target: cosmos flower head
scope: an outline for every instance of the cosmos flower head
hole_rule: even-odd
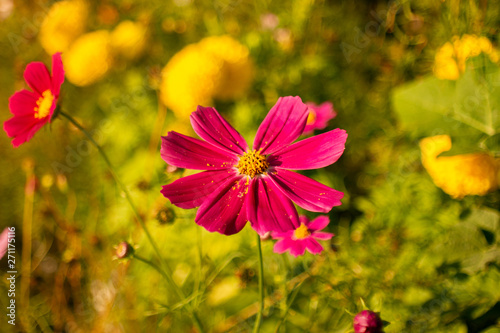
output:
[[[271,236],[275,239],[280,239],[275,243],[274,252],[278,253],[282,253],[289,251],[291,255],[296,257],[304,254],[306,250],[313,254],[318,254],[322,252],[324,248],[317,240],[330,240],[334,235],[330,233],[319,231],[326,227],[329,223],[329,216],[320,216],[311,221],[305,216],[301,215],[299,218],[300,222],[300,226],[294,230],[290,230],[283,232],[273,232]]]
[[[58,101],[61,86],[64,80],[64,71],[60,53],[55,53],[52,57],[52,75],[43,63],[39,62],[33,62],[27,65],[24,74],[24,78],[32,91],[24,89],[15,93],[9,100],[9,109],[14,116],[4,123],[4,129],[9,137],[13,138],[12,143],[15,148],[23,143],[28,141],[33,137],[36,132],[48,122],[50,122]]]
[[[161,192],[176,206],[187,209],[198,207],[195,222],[212,232],[216,231],[226,235],[238,233],[249,220],[253,229],[262,236],[268,231],[283,232],[300,227],[300,222],[293,202],[304,209],[316,212],[328,212],[335,206],[340,205],[343,193],[290,170],[305,170],[325,167],[337,161],[344,151],[347,134],[344,130],[337,129],[293,143],[302,133],[308,117],[308,108],[299,97],[280,97],[258,129],[252,148],[249,147],[241,135],[213,108],[200,106],[191,116],[191,123],[194,130],[203,140],[192,138],[172,131],[162,138],[161,156],[165,162],[176,167],[206,171],[178,179],[172,183],[164,186]]]
[[[332,102],[325,102],[319,105],[309,102],[307,104],[309,112],[306,125],[303,134],[308,135],[313,133],[317,129],[325,129],[331,119],[335,118],[337,114],[334,110]]]

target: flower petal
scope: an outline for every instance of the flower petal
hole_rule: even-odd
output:
[[[285,169],[298,170],[315,169],[325,167],[337,161],[344,151],[347,134],[345,130],[337,129],[302,140],[287,147],[281,151],[276,155],[272,155],[267,159],[271,166],[278,166]]]
[[[202,140],[196,139],[174,132],[169,132],[167,136],[162,136],[161,156],[166,163],[181,168],[185,168],[199,170],[217,170],[230,168],[237,164],[238,160],[237,155],[223,151],[212,145]]]
[[[253,146],[255,150],[261,150],[261,154],[265,155],[273,153],[287,146],[297,139],[302,133],[307,121],[308,111],[306,106],[299,97],[280,97],[261,124],[256,135]]]
[[[15,93],[10,97],[9,102],[9,108],[12,114],[20,116],[30,115],[32,119],[34,117],[34,110],[37,105],[36,103],[38,100],[39,96],[35,93],[25,89],[24,89]]]
[[[12,146],[17,147],[26,142],[30,140],[34,135],[48,120],[48,118],[41,121],[37,121],[31,116],[15,116],[4,123],[4,129],[9,137],[14,138],[12,141]]]
[[[322,215],[317,217],[313,220],[307,225],[308,229],[315,231],[324,229],[329,223],[330,221],[329,217],[325,215]]]
[[[293,241],[292,239],[293,244],[290,248],[290,254],[296,257],[304,254],[306,249],[306,244],[305,239],[299,239],[301,240],[297,240]]]
[[[250,183],[248,197],[246,204],[248,217],[253,229],[261,236],[268,232],[283,232],[295,229],[299,226],[297,211],[292,202],[278,189],[274,183],[266,178],[253,178]]]
[[[52,59],[52,92],[56,98],[59,96],[61,86],[64,81],[64,70],[62,61],[61,57],[61,53],[57,53],[53,54]]]
[[[299,206],[307,210],[317,212],[328,212],[335,206],[339,206],[344,195],[343,193],[326,186],[312,179],[294,172],[278,168],[277,167],[275,173],[269,173],[269,177],[280,190],[291,200]]]
[[[323,129],[327,127],[330,120],[336,117],[336,113],[333,108],[333,104],[330,102],[325,102],[318,106],[313,103],[305,103],[308,107],[308,111],[311,112],[311,108],[315,115],[315,121],[310,124],[306,124],[303,134],[307,135],[313,133],[317,129]]]
[[[313,232],[311,235],[313,238],[323,240],[327,240],[331,239],[334,235],[335,234],[324,232]]]
[[[30,62],[26,67],[24,73],[24,77],[26,81],[33,91],[37,93],[41,96],[44,91],[52,89],[51,77],[47,68],[44,63],[38,62]]]
[[[172,202],[171,203],[181,208],[188,209],[198,207],[220,186],[229,181],[234,181],[234,178],[230,176],[237,174],[232,169],[226,169],[228,170],[207,171],[188,176],[178,179],[172,183],[162,187],[161,193]]]
[[[294,241],[289,238],[285,238],[280,240],[275,243],[273,250],[276,253],[283,253],[293,246]]]
[[[232,153],[241,154],[248,150],[248,146],[245,140],[214,108],[198,106],[197,111],[193,112],[190,117],[192,126],[195,132],[203,139],[217,147]]]
[[[304,240],[305,244],[306,247],[309,252],[313,254],[318,254],[322,252],[324,248],[322,248],[324,247],[320,244],[314,239],[310,237]]]
[[[246,197],[245,192],[247,187],[245,178],[234,176],[233,178],[215,191],[203,202],[198,211],[195,220],[197,224],[202,226],[210,232],[216,231],[222,234],[229,235],[239,232],[245,225],[247,221],[246,206],[244,205]]]

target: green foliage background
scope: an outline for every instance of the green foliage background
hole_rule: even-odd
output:
[[[352,329],[352,315],[363,309],[363,302],[389,323],[385,332],[500,332],[499,191],[483,196],[454,200],[437,188],[421,165],[418,137],[440,133],[443,129],[431,123],[398,122],[393,106],[409,107],[403,91],[395,88],[431,74],[435,51],[453,36],[465,33],[483,35],[498,43],[500,1],[300,1],[119,1],[106,2],[119,10],[121,19],[136,19],[139,12],[150,15],[151,38],[146,54],[133,64],[116,68],[103,81],[83,89],[64,82],[62,106],[99,139],[136,202],[176,279],[196,309],[208,332],[246,332],[251,330],[257,307],[257,252],[254,232],[247,226],[241,233],[230,237],[208,233],[194,223],[195,210],[174,209],[160,193],[161,186],[181,176],[182,172],[166,173],[154,132],[158,110],[157,86],[153,77],[181,47],[210,35],[229,34],[248,47],[256,65],[256,79],[246,97],[233,102],[215,102],[215,107],[247,138],[251,140],[260,122],[279,96],[298,95],[305,101],[332,101],[338,114],[328,128],[345,128],[349,135],[345,153],[335,165],[305,174],[346,193],[342,206],[332,209],[328,231],[337,234],[322,255],[296,258],[272,253],[273,241],[263,242],[267,302],[262,332],[347,332]],[[64,119],[56,119],[20,148],[14,150],[5,134],[0,137],[0,212],[0,227],[15,226],[18,267],[23,249],[23,219],[26,175],[31,161],[38,184],[33,203],[31,274],[29,278],[29,302],[18,306],[18,325],[12,328],[1,315],[1,331],[84,332],[186,332],[195,331],[183,304],[155,270],[139,261],[113,261],[114,245],[127,239],[142,257],[154,260],[152,249],[96,149],[85,150],[84,136]],[[23,86],[22,73],[28,61],[51,61],[36,39],[40,20],[49,2],[16,1],[14,13],[0,25],[0,121],[9,119],[8,97]],[[276,31],[261,29],[261,16],[273,12],[279,19],[278,28],[290,34],[292,45],[283,49],[274,37]],[[161,24],[166,18],[186,27],[184,32],[165,31]],[[156,217],[163,208],[175,212],[174,222],[160,223]],[[0,308],[6,308],[8,283],[4,277],[0,283]],[[434,101],[428,87],[412,98],[428,105]],[[163,135],[173,122],[173,116],[169,111],[162,131]],[[54,170],[54,162],[72,166],[67,170]],[[95,17],[91,23],[93,29],[104,27]],[[5,259],[1,261],[2,272],[7,271]]]

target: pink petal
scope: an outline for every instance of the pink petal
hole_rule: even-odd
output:
[[[3,257],[7,251],[8,247],[8,228],[5,228],[1,234],[0,237],[0,259],[3,258]]]
[[[36,103],[40,97],[35,93],[24,89],[15,93],[10,97],[9,102],[9,108],[12,114],[20,116],[29,115],[34,119],[34,110],[37,105]]]
[[[294,230],[290,230],[283,232],[279,232],[273,231],[271,234],[273,239],[288,238],[292,237],[293,233],[294,235]]]
[[[296,209],[291,201],[275,186],[273,182],[265,178],[253,178],[250,183],[247,203],[247,213],[253,229],[260,235],[264,235],[267,232],[283,232],[296,229],[299,225],[298,220],[298,215]]]
[[[234,176],[237,174],[231,169],[225,170],[207,171],[181,178],[168,185],[163,185],[161,192],[165,197],[169,199],[171,203],[181,208],[188,209],[194,208],[199,206],[220,186],[228,182],[232,182],[238,178]]]
[[[335,118],[337,114],[336,113],[333,108],[333,104],[330,102],[325,102],[318,106],[313,103],[306,103],[309,109],[313,109],[316,113],[316,117],[315,121],[311,124],[306,124],[303,134],[311,134],[314,130],[319,129],[323,129],[327,127],[328,123],[331,119]]]
[[[308,251],[313,254],[318,254],[322,252],[324,248],[314,239],[310,237],[306,239],[304,239],[305,245]]]
[[[341,192],[326,186],[312,179],[294,172],[283,169],[277,168],[275,173],[269,173],[269,177],[280,190],[291,200],[299,206],[307,210],[317,212],[328,212],[335,206],[341,205],[341,200],[344,194]]]
[[[52,89],[52,85],[51,78],[49,72],[47,68],[44,63],[38,62],[30,62],[26,67],[24,73],[24,77],[26,81],[33,91],[37,93],[41,96],[44,91]]]
[[[15,116],[8,120],[4,122],[4,129],[9,137],[15,137],[23,133],[28,132],[39,122],[31,115],[24,115],[22,116]]]
[[[317,231],[319,232],[313,232],[311,235],[312,238],[323,240],[327,240],[331,239],[334,235],[335,234],[325,232],[321,232]]]
[[[56,98],[59,96],[61,86],[64,81],[64,70],[62,61],[61,57],[61,53],[55,53],[52,57],[52,92]]]
[[[247,221],[246,208],[244,204],[246,196],[244,195],[247,186],[245,177],[237,180],[237,176],[223,186],[221,186],[215,191],[203,202],[198,211],[195,220],[197,224],[202,226],[210,232],[216,231],[222,234],[229,235],[239,232],[245,225]]]
[[[292,246],[290,246],[290,254],[296,257],[304,254],[306,249],[306,244],[305,240],[307,239],[302,239],[293,241],[293,239],[292,242],[293,242]]]
[[[307,226],[309,225],[310,221],[308,217],[304,215],[300,215],[299,217],[299,221],[301,224],[305,224]]]
[[[260,150],[263,155],[273,153],[287,146],[297,139],[302,133],[306,123],[308,114],[307,110],[307,106],[303,103],[299,97],[290,97],[280,97],[268,114],[258,129],[253,146],[255,150]]]
[[[198,106],[197,111],[191,114],[191,123],[194,130],[201,138],[223,150],[241,155],[248,150],[247,144],[243,137],[212,107],[206,107]]]
[[[298,170],[315,169],[325,167],[336,162],[343,152],[345,148],[345,144],[347,137],[345,130],[337,129],[302,140],[287,147],[280,151],[278,155],[272,155],[268,157],[268,161],[271,165],[280,167],[286,169]]]
[[[325,228],[329,223],[330,222],[329,217],[325,215],[321,215],[312,220],[308,226],[308,229],[316,231],[317,230],[321,230]]]
[[[286,238],[280,240],[275,243],[273,250],[276,253],[283,253],[285,252],[294,245],[292,240],[290,238]]]
[[[15,116],[4,123],[4,129],[9,137],[14,138],[12,144],[15,148],[26,142],[30,140],[39,129],[44,126],[47,122],[49,118],[45,118],[44,120],[40,121],[35,121],[34,117],[24,116]]]
[[[166,163],[181,168],[185,168],[199,170],[217,170],[230,168],[236,165],[238,161],[238,157],[234,154],[221,150],[214,146],[202,140],[196,139],[174,132],[169,132],[167,136],[162,136],[161,156]]]

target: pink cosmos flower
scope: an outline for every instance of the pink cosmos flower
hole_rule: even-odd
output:
[[[313,133],[317,129],[324,129],[328,125],[328,121],[336,117],[337,113],[333,110],[333,104],[330,102],[325,102],[320,105],[315,104],[307,101],[308,110],[309,112],[305,129],[303,134],[307,135]]]
[[[14,116],[4,123],[4,129],[9,137],[13,138],[12,143],[15,148],[23,143],[28,141],[33,137],[36,132],[48,122],[50,122],[58,100],[61,86],[64,80],[64,71],[60,53],[57,53],[52,56],[52,76],[44,64],[40,62],[33,62],[27,65],[24,74],[25,81],[33,91],[24,89],[15,93],[9,100],[9,107],[11,112]]]
[[[299,218],[301,225],[294,230],[290,230],[283,232],[273,232],[272,237],[279,240],[275,243],[274,250],[275,253],[283,253],[289,250],[291,255],[296,257],[304,254],[306,249],[313,254],[318,254],[322,252],[323,248],[317,240],[330,240],[334,235],[330,233],[318,231],[325,228],[329,223],[329,216],[320,216],[311,221],[305,216],[301,215]]]
[[[1,234],[0,235],[0,258],[1,260],[7,251],[8,245],[8,228],[5,228]]]
[[[258,129],[252,148],[251,150],[241,135],[213,108],[199,106],[191,116],[191,123],[194,130],[203,140],[196,139],[174,132],[169,132],[162,140],[161,155],[164,161],[176,167],[207,171],[184,177],[162,187],[161,193],[177,206],[185,209],[200,207],[195,218],[196,223],[212,232],[216,231],[226,235],[238,233],[249,220],[253,228],[262,236],[269,231],[285,231],[295,229],[300,226],[296,209],[292,202],[307,210],[318,212],[328,212],[335,206],[340,206],[343,193],[290,170],[305,170],[325,167],[337,161],[344,151],[347,135],[344,130],[337,129],[294,143],[293,142],[301,135],[306,124],[308,109],[299,97],[280,97]]]

